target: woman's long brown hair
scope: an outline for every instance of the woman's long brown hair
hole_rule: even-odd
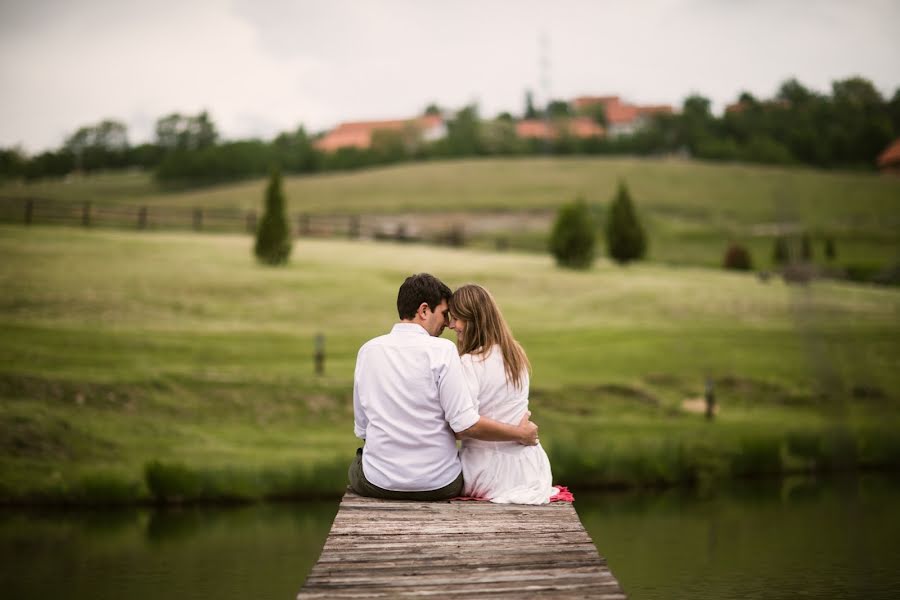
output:
[[[474,284],[468,284],[457,289],[450,298],[449,307],[452,318],[457,318],[465,322],[463,334],[457,338],[457,347],[460,355],[466,354],[481,355],[486,354],[494,345],[498,345],[502,353],[507,382],[512,383],[517,389],[522,387],[523,374],[531,368],[528,358],[520,344],[514,339],[511,331],[493,297],[485,288]]]

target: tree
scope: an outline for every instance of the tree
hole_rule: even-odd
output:
[[[292,243],[289,226],[286,218],[280,170],[274,169],[271,174],[265,197],[265,212],[260,222],[258,230],[254,249],[257,259],[262,263],[270,265],[281,265],[286,263],[291,253]]]
[[[563,100],[551,100],[547,106],[547,113],[550,118],[565,118],[571,116],[571,109],[569,103]]]
[[[533,95],[531,91],[527,89],[525,96],[525,104],[524,119],[537,119],[539,116],[538,112],[535,108],[533,100]]]
[[[680,117],[681,125],[681,141],[690,149],[693,154],[698,154],[698,148],[709,138],[713,135],[715,120],[711,113],[709,99],[699,95],[694,94],[685,99]]]
[[[124,166],[128,148],[127,127],[121,122],[108,119],[96,124],[81,127],[64,142],[63,149],[74,157],[76,169],[83,169],[89,171],[98,169]]]
[[[622,265],[630,261],[642,259],[646,255],[647,243],[646,236],[637,216],[627,187],[624,182],[620,182],[617,193],[608,213],[606,223],[606,239],[609,256]]]
[[[492,155],[512,155],[522,153],[526,147],[522,140],[516,134],[515,125],[512,119],[501,116],[493,121],[487,121],[482,124],[481,133],[481,144],[485,153]]]
[[[218,133],[207,112],[203,111],[196,116],[182,115],[178,113],[173,113],[157,120],[156,127],[157,145],[166,150],[196,150],[214,146],[218,138]]]
[[[481,153],[480,132],[481,124],[476,105],[470,105],[457,112],[454,119],[448,122],[447,126],[448,132],[444,142],[451,156],[472,156]]]
[[[7,178],[18,178],[24,174],[27,162],[27,159],[23,151],[16,146],[11,148],[0,148],[0,180]]]
[[[313,145],[302,124],[294,131],[280,133],[272,142],[273,151],[278,163],[283,170],[290,173],[304,173],[313,172],[318,168],[319,158]]]
[[[573,203],[562,206],[559,210],[551,234],[549,245],[549,249],[556,259],[558,266],[576,269],[588,269],[593,262],[596,235],[594,222],[586,203],[580,198]]]
[[[604,127],[607,125],[606,110],[604,104],[598,102],[590,105],[583,109],[583,114],[590,117],[594,122]]]

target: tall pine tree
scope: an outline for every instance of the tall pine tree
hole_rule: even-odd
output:
[[[254,251],[257,258],[260,262],[270,265],[281,265],[286,263],[290,255],[292,247],[291,235],[285,212],[280,170],[276,168],[272,172],[265,196],[265,212],[259,224]]]
[[[606,239],[609,256],[621,264],[641,259],[646,255],[647,243],[646,236],[635,212],[628,189],[624,182],[620,182],[617,194],[608,212],[606,223]]]

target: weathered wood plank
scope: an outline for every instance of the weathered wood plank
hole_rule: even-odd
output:
[[[348,492],[344,497],[319,560],[310,573],[297,599],[336,598],[444,597],[535,598],[563,597],[624,599],[625,595],[569,503],[555,503],[544,506],[501,505],[483,502],[418,502],[388,501],[360,497]]]

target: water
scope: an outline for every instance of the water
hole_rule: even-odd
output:
[[[840,480],[797,479],[736,485],[713,495],[675,490],[654,493],[576,494],[576,506],[581,519],[632,600],[760,598],[900,598],[900,482],[881,476]],[[0,589],[5,599],[189,599],[293,599],[317,559],[337,507],[334,502],[157,510],[149,509],[54,511],[0,510]]]
[[[838,598],[892,599],[900,597],[900,482],[882,476],[832,480],[794,478],[781,481],[742,483],[712,495],[675,489],[655,494],[577,494],[576,507],[584,525],[621,584],[632,600],[649,600],[683,598],[715,599]]]
[[[319,555],[337,508],[336,502],[160,510],[149,509],[35,512],[0,511],[0,596],[16,600],[65,598],[69,600],[150,600],[222,600],[293,599]]]

